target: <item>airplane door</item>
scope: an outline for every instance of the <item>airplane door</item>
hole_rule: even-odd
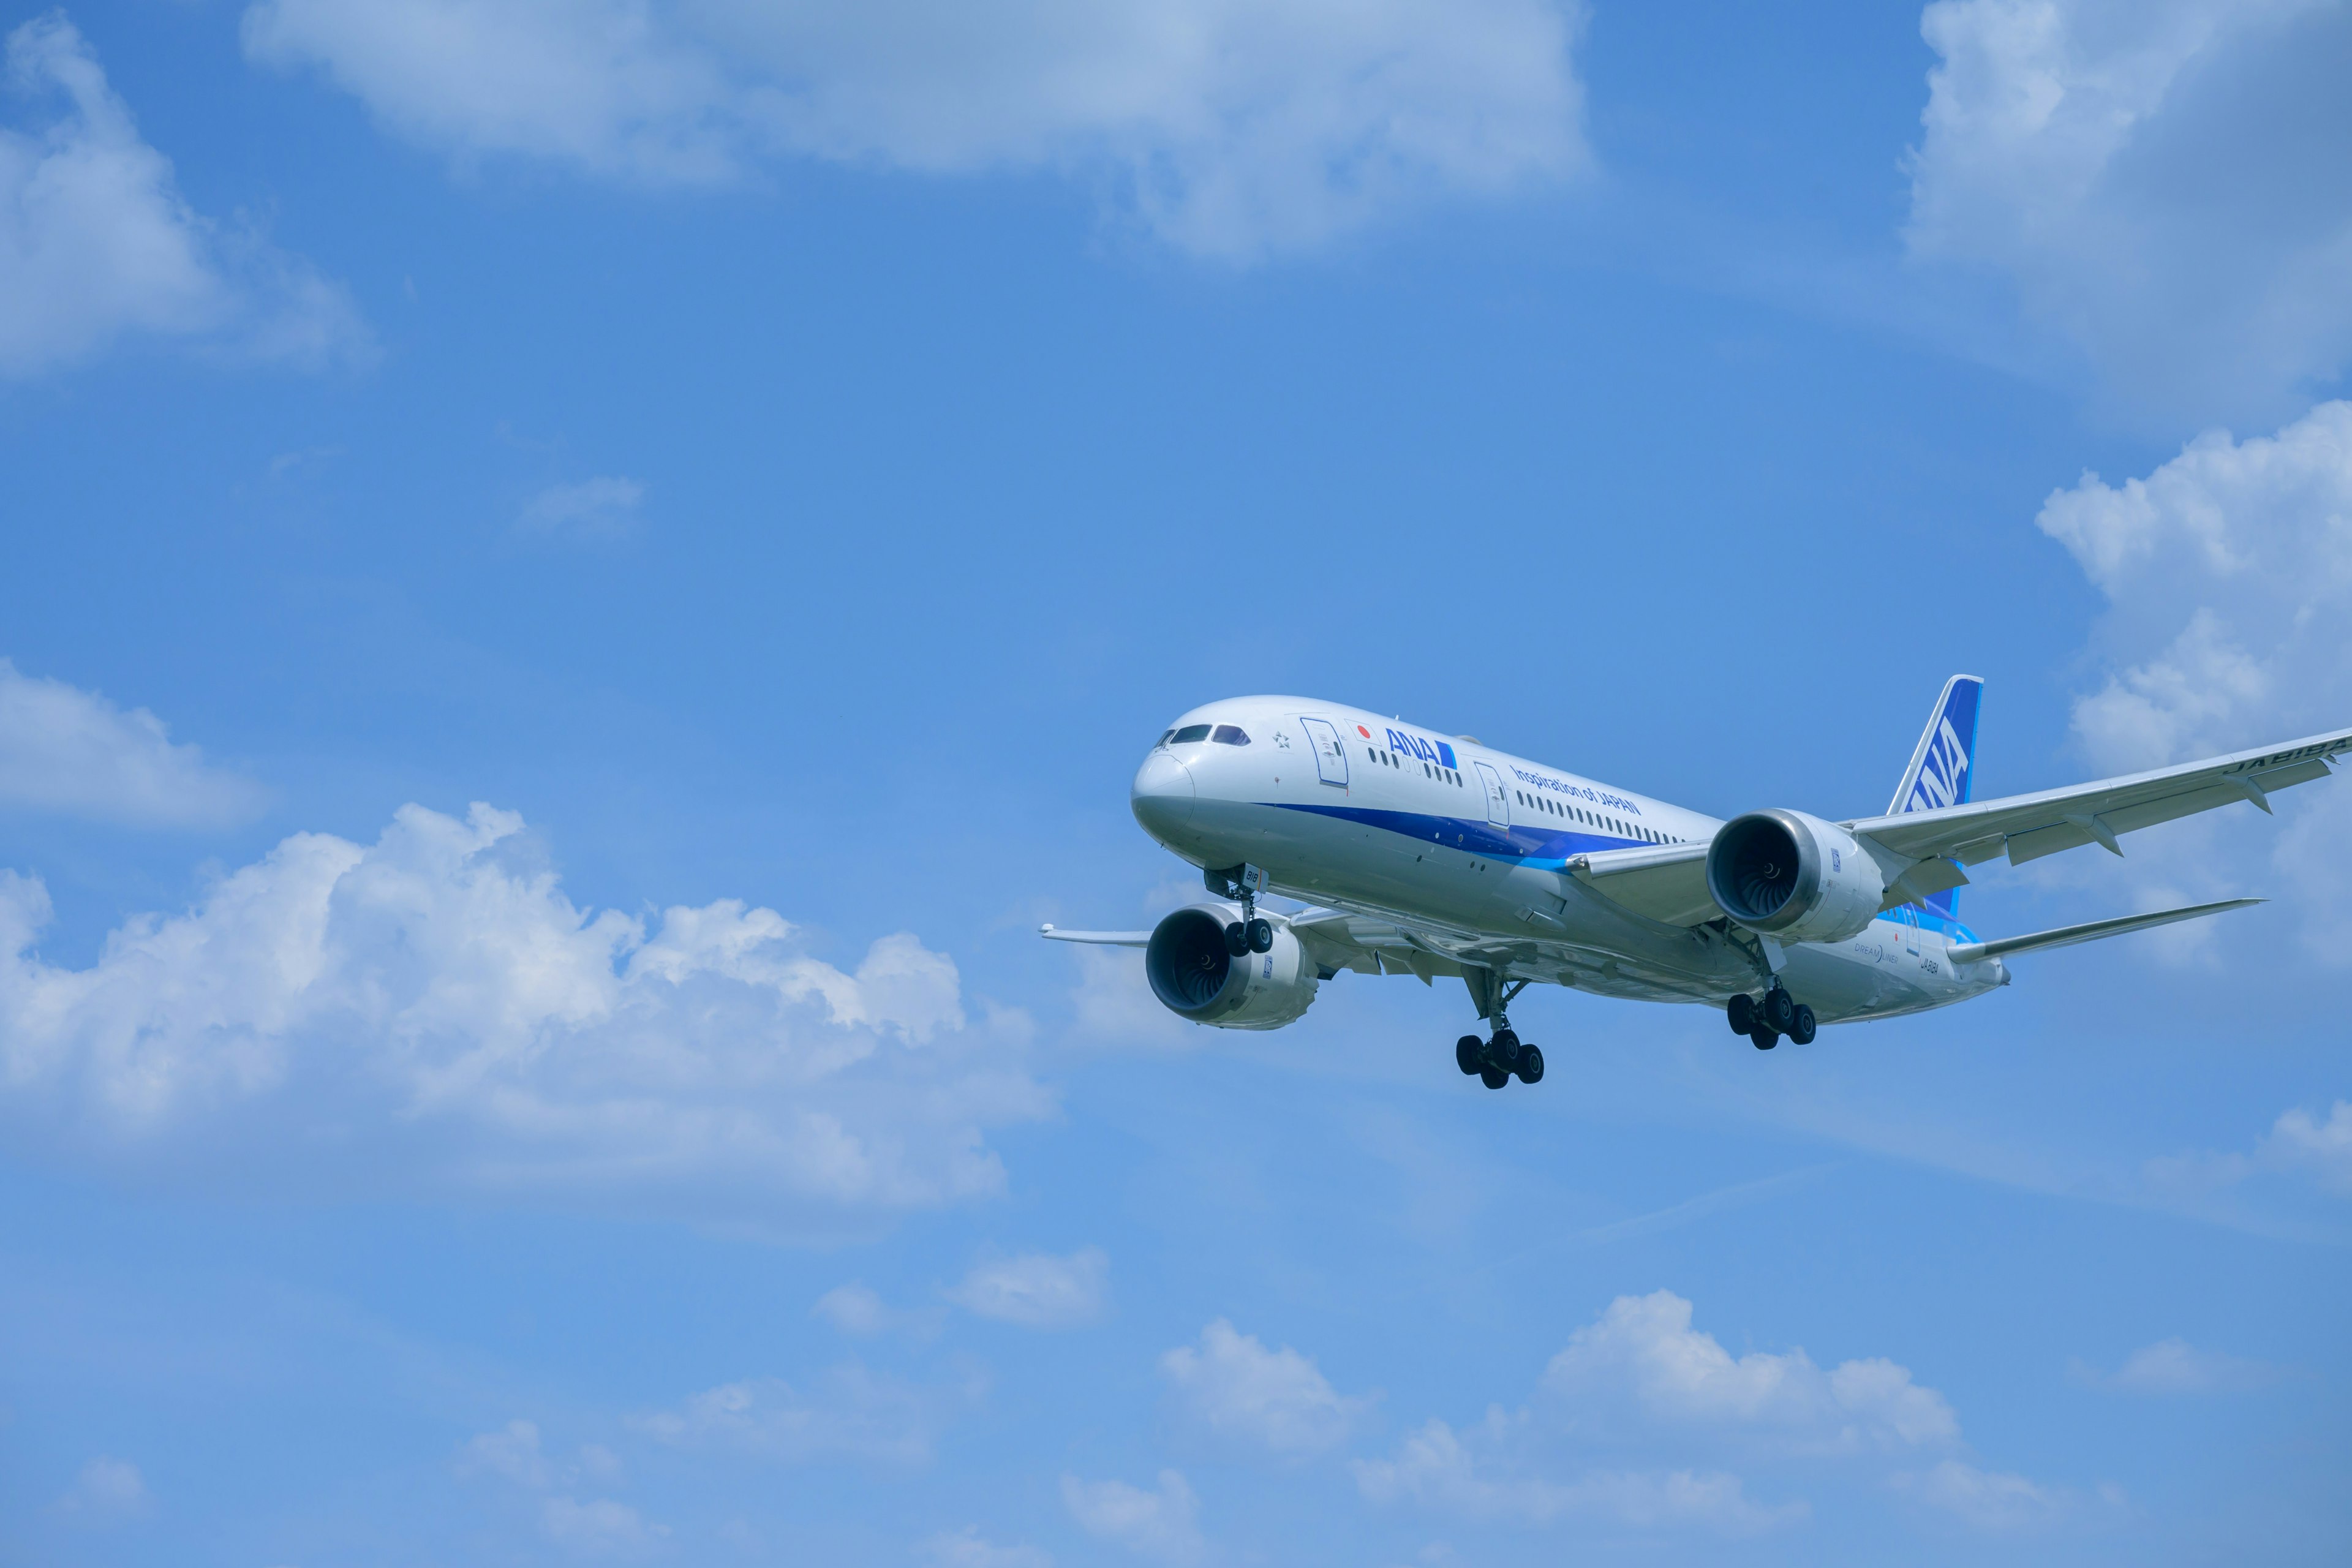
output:
[[[1341,741],[1334,726],[1328,721],[1302,716],[1299,721],[1315,751],[1319,779],[1323,783],[1345,787],[1349,782],[1348,763]]]
[[[1901,914],[1906,952],[1916,958],[1920,952],[1919,924],[1917,911],[1906,906],[1902,908]]]
[[[1509,825],[1508,798],[1504,784],[1496,770],[1486,763],[1477,762],[1474,765],[1485,786],[1486,800],[1486,819],[1493,825],[1506,826]]]

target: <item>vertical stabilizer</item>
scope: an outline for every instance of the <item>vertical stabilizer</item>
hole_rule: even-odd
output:
[[[1982,679],[1969,675],[1954,675],[1944,686],[1886,813],[1891,816],[1963,804],[1971,798],[1974,777],[1974,759]],[[1955,915],[1957,889],[1935,894],[1921,901],[1927,910],[1950,920]]]

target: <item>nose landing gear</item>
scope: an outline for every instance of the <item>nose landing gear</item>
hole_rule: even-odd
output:
[[[1223,932],[1228,954],[1235,959],[1272,951],[1275,933],[1271,922],[1256,914],[1254,898],[1265,886],[1265,873],[1259,868],[1246,864],[1236,868],[1206,869],[1203,879],[1210,891],[1222,898],[1238,897],[1242,904],[1243,919],[1227,924]]]
[[[1776,978],[1760,999],[1745,994],[1735,994],[1727,1005],[1727,1019],[1733,1032],[1748,1036],[1758,1050],[1774,1049],[1783,1034],[1799,1046],[1810,1045],[1816,1036],[1817,1021],[1811,1006],[1796,1002]]]

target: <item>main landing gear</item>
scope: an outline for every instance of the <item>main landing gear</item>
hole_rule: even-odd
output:
[[[1544,1058],[1538,1047],[1521,1041],[1505,1019],[1497,1016],[1496,1032],[1486,1041],[1475,1035],[1465,1035],[1456,1043],[1456,1064],[1465,1075],[1478,1076],[1489,1089],[1500,1089],[1516,1074],[1523,1083],[1532,1085],[1540,1081],[1544,1073]]]
[[[1727,1017],[1732,1032],[1748,1036],[1758,1050],[1774,1049],[1783,1034],[1801,1047],[1811,1044],[1818,1026],[1811,1007],[1795,1001],[1776,977],[1760,998],[1744,994],[1732,995],[1727,1006]]]
[[[1223,931],[1228,955],[1237,959],[1255,953],[1265,953],[1273,950],[1275,931],[1270,921],[1255,914],[1255,895],[1265,887],[1265,873],[1256,867],[1245,865],[1228,868],[1208,868],[1203,875],[1208,890],[1222,898],[1239,898],[1243,907],[1243,919],[1227,924]]]

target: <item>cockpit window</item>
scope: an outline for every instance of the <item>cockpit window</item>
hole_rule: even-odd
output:
[[[1171,744],[1183,744],[1203,742],[1209,738],[1211,726],[1203,723],[1185,726],[1174,731],[1170,739]]]
[[[1214,742],[1237,746],[1245,746],[1251,743],[1248,736],[1240,727],[1230,724],[1217,725],[1211,738]]]
[[[1172,728],[1163,732],[1156,744],[1160,747],[1169,744],[1175,732]]]

